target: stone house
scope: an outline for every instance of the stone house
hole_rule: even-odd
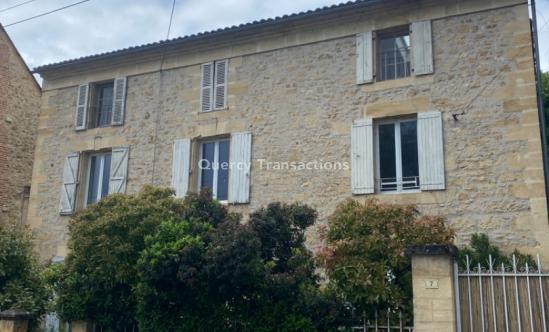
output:
[[[24,223],[27,211],[31,180],[35,141],[37,134],[38,117],[40,109],[41,89],[29,70],[4,28],[0,24],[0,223]]]
[[[74,212],[113,192],[137,192],[145,183],[173,187],[179,197],[203,187],[211,187],[215,197],[243,215],[273,201],[302,201],[319,210],[319,223],[309,230],[308,243],[314,250],[319,244],[318,229],[341,201],[350,198],[364,200],[372,197],[387,203],[416,204],[422,213],[444,215],[457,232],[457,244],[464,243],[474,232],[485,232],[502,248],[546,253],[549,259],[549,228],[528,5],[525,0],[388,1],[363,0],[325,8],[42,66],[35,70],[44,78],[42,103],[34,165],[28,222],[38,237],[39,251],[44,258],[66,255],[67,223]]]

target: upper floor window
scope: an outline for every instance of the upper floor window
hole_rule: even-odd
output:
[[[224,139],[222,140],[210,141],[202,142],[200,145],[200,154],[199,167],[200,173],[199,182],[200,188],[210,188],[214,199],[221,201],[228,201],[229,177],[229,157],[230,139]]]
[[[219,110],[227,108],[227,86],[228,64],[228,60],[226,59],[203,64],[201,67],[202,72],[201,85],[200,110],[204,112],[215,110]]]
[[[99,84],[95,84],[93,87],[92,98],[93,98],[92,105],[90,108],[90,124],[89,128],[110,126],[111,122],[113,103],[113,96],[114,84],[111,80],[111,82]]]
[[[410,48],[410,39],[409,30],[407,27],[396,31],[386,32],[381,32],[377,34],[377,70],[376,77],[378,81],[390,80],[407,77],[411,75]]]
[[[377,166],[378,182],[377,187],[380,192],[395,191],[418,190],[420,186],[418,156],[417,123],[417,119],[402,119],[383,122],[378,123],[376,127],[377,155]]]
[[[122,125],[124,122],[126,91],[126,77],[121,77],[108,82],[92,83],[85,84],[78,86],[76,101],[75,116],[75,130],[82,130],[113,125]]]

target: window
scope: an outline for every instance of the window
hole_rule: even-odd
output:
[[[100,153],[98,154],[94,154],[89,156],[88,164],[87,185],[85,201],[85,205],[87,205],[95,203],[109,194],[109,186],[111,163],[111,153]]]
[[[114,82],[107,82],[109,83],[95,84],[93,88],[92,101],[90,116],[90,128],[103,127],[111,125],[112,110],[113,104],[113,100]]]
[[[416,190],[420,188],[418,157],[417,119],[401,119],[403,120],[383,121],[378,123],[376,127],[377,137],[377,169],[378,179],[377,187],[380,192],[397,191]]]
[[[225,109],[227,106],[227,86],[228,64],[228,60],[220,60],[213,62],[202,64],[201,97],[200,109],[203,113],[208,111]]]
[[[221,201],[228,201],[229,167],[229,155],[230,139],[223,139],[225,140],[208,141],[200,143],[200,157],[198,167],[200,171],[199,178],[199,185],[200,189],[205,188],[210,188],[214,199]]]
[[[400,30],[377,33],[377,73],[376,80],[379,81],[392,80],[400,78],[409,77],[411,74],[410,49],[410,37],[408,28],[400,29]]]

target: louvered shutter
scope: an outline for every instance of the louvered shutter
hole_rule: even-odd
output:
[[[59,206],[60,214],[72,214],[75,209],[76,193],[76,189],[78,182],[78,170],[79,166],[80,154],[78,153],[73,153],[66,156],[64,165],[63,170],[63,174],[62,178],[63,182],[60,195],[60,204]]]
[[[372,31],[362,32],[364,33],[357,34],[356,38],[357,56],[357,84],[372,83],[374,76],[374,71],[373,42],[373,35]]]
[[[375,189],[374,172],[373,139],[373,133],[372,118],[366,118],[364,119],[358,120],[353,124],[351,134],[351,168],[352,194],[373,194]]]
[[[415,75],[433,74],[433,57],[432,42],[431,21],[423,21],[421,22],[416,22],[411,24],[411,44],[412,52],[413,70]]]
[[[226,107],[227,82],[228,66],[228,60],[215,61],[215,82],[214,101],[215,109],[222,109]]]
[[[88,103],[89,85],[87,84],[78,86],[77,97],[75,112],[75,130],[85,130],[87,126],[87,113]]]
[[[249,202],[251,155],[251,150],[252,136],[250,132],[245,132],[241,133],[236,133],[231,135],[230,152],[230,161],[231,167],[229,171],[229,191],[228,195],[229,203],[245,203]]]
[[[128,161],[129,149],[128,147],[120,147],[118,148],[113,148],[112,153],[111,160],[111,164],[109,186],[109,194],[116,193],[125,193],[127,180]]]
[[[173,146],[172,169],[172,187],[175,191],[176,197],[184,197],[188,191],[189,179],[190,161],[191,139],[179,139],[174,142]]]
[[[437,111],[426,112],[418,113],[417,131],[418,141],[418,158],[419,166],[420,186],[421,190],[441,190],[445,189],[445,181],[443,143],[442,119],[441,112]]]
[[[212,111],[213,87],[213,82],[214,66],[213,62],[209,62],[211,63],[206,63],[201,66],[202,76],[201,85],[201,89],[200,108],[202,112]]]
[[[125,76],[114,80],[113,102],[112,111],[112,116],[111,125],[122,125],[124,122],[125,105],[126,91],[126,84],[127,80]]]

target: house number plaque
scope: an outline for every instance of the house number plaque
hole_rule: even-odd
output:
[[[439,287],[439,280],[437,279],[426,279],[425,282],[425,288],[428,289],[438,289]]]

